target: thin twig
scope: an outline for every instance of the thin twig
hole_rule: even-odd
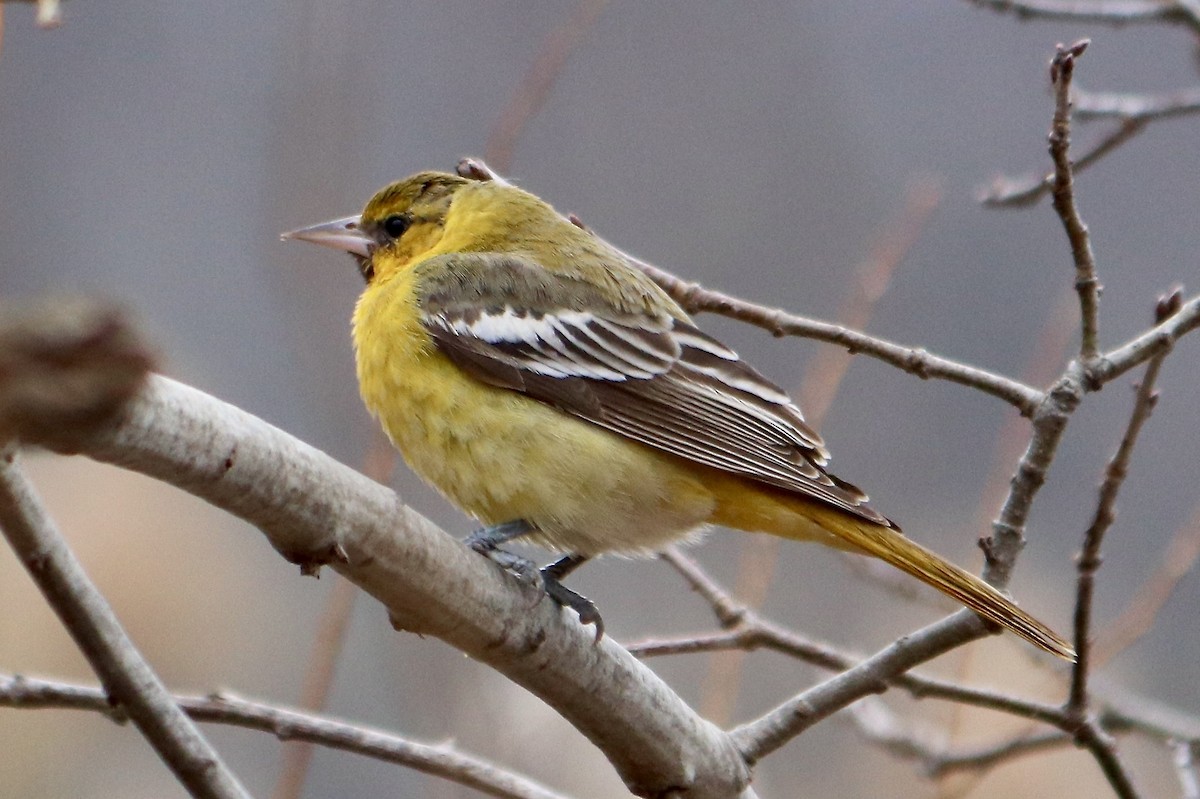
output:
[[[988,189],[981,193],[979,200],[984,206],[993,207],[1019,208],[1033,205],[1044,196],[1051,193],[1055,184],[1055,172],[1051,171],[1039,178],[1016,179],[1004,177],[996,178]],[[1073,173],[1080,174],[1145,129],[1149,120],[1137,119],[1124,120],[1096,142],[1073,162]]]
[[[1077,660],[1073,668],[1067,710],[1081,718],[1087,713],[1088,701],[1087,681],[1092,662],[1091,640],[1091,622],[1095,577],[1101,565],[1101,548],[1104,537],[1116,518],[1116,500],[1128,471],[1133,451],[1142,428],[1150,416],[1157,401],[1155,384],[1166,354],[1162,353],[1151,360],[1137,389],[1131,414],[1116,452],[1106,468],[1093,518],[1085,534],[1077,564],[1078,575],[1075,608],[1074,629]],[[1155,322],[1161,322],[1178,310],[1182,294],[1177,290],[1159,301]]]
[[[974,5],[1002,13],[1010,13],[1021,19],[1039,19],[1102,23],[1119,26],[1136,23],[1164,23],[1184,25],[1200,33],[1200,18],[1189,5],[1181,0],[1073,0],[967,0]]]
[[[222,693],[205,696],[177,696],[171,698],[194,721],[235,726],[267,732],[284,741],[298,740],[405,766],[452,781],[502,799],[564,799],[560,795],[527,778],[518,776],[482,759],[461,753],[447,744],[432,745],[418,743],[366,726],[351,724],[322,715]],[[94,687],[67,684],[20,676],[0,675],[0,706],[15,708],[58,708],[95,711],[109,716],[111,710],[104,692]]]
[[[747,650],[767,648],[830,671],[845,671],[861,664],[864,659],[862,655],[841,650],[829,643],[813,640],[765,619],[754,611],[737,603],[727,591],[712,581],[694,561],[682,556],[668,561],[677,567],[682,565],[708,585],[711,593],[710,608],[725,607],[723,612],[736,615],[738,622],[729,632],[704,634],[673,639],[652,639],[627,646],[631,653],[644,658],[739,648]],[[887,677],[887,682],[908,692],[915,698],[937,698],[1005,712],[1024,718],[1056,724],[1065,724],[1067,717],[1062,708],[1000,693],[993,690],[965,686],[914,672],[906,672]]]
[[[102,701],[119,702],[146,739],[187,790],[195,797],[218,799],[249,799],[248,793],[187,716],[181,710],[127,636],[107,602],[86,575],[20,469],[14,452],[0,452],[0,525],[12,548],[108,691],[108,699],[101,695]]]
[[[1048,385],[1059,375],[1070,356],[1068,352],[1078,328],[1073,316],[1078,304],[1074,291],[1065,286],[1048,309],[1036,339],[1030,349],[1028,359],[1022,366],[1019,379],[1028,385]],[[992,465],[982,488],[975,518],[975,529],[986,529],[992,522],[1007,493],[1012,474],[1012,464],[1019,459],[1028,434],[1028,425],[1018,415],[1006,414],[996,435],[991,459]]]
[[[1124,688],[1118,690],[1094,680],[1093,696],[1099,707],[1097,715],[1105,728],[1114,731],[1133,731],[1159,741],[1185,741],[1200,746],[1200,718],[1182,711],[1176,705],[1168,704],[1153,698],[1136,694]]]
[[[660,559],[668,563],[680,573],[694,590],[704,598],[717,617],[721,626],[727,629],[740,624],[750,610],[747,606],[737,600],[705,572],[696,561],[685,554],[677,546],[669,545],[659,555]]]
[[[1086,367],[1084,376],[1088,390],[1095,390],[1141,364],[1162,353],[1169,351],[1181,337],[1200,327],[1200,295],[1182,303],[1179,311],[1166,320],[1122,345],[1103,354],[1100,359]]]
[[[1074,116],[1081,120],[1112,119],[1118,122],[1113,128],[1073,161],[1073,172],[1077,175],[1090,167],[1141,132],[1152,122],[1200,113],[1200,88],[1190,88],[1162,94],[1101,92],[1086,91],[1075,84],[1070,93]],[[994,207],[1024,207],[1034,204],[1053,189],[1056,174],[1052,171],[1039,178],[1029,179],[997,178],[979,199],[984,205]]]
[[[764,619],[752,611],[737,606],[727,592],[705,575],[703,579],[715,587],[718,601],[732,603],[732,611],[741,615],[741,621],[733,630],[671,639],[653,639],[629,645],[629,652],[643,658],[741,648],[748,650],[766,648],[830,671],[845,671],[864,661],[861,655],[844,651],[826,642],[815,641]],[[1005,713],[1012,716],[1050,725],[1074,739],[1079,722],[1067,713],[1064,707],[1012,695],[993,689],[960,684],[910,670],[887,679],[888,684],[906,691],[915,699],[937,699]],[[1096,698],[1098,706],[1095,723],[1108,732],[1136,731],[1161,741],[1184,740],[1200,745],[1200,720],[1147,697],[1135,696],[1103,687]],[[699,566],[691,562],[689,568],[703,573]]]
[[[1084,91],[1076,84],[1072,96],[1075,116],[1081,119],[1113,118],[1126,122],[1147,122],[1200,113],[1200,87],[1194,87],[1161,94]]]
[[[714,313],[764,329],[777,337],[796,336],[822,341],[843,347],[851,354],[865,354],[924,379],[940,379],[974,388],[1010,403],[1026,416],[1043,399],[1040,392],[1013,379],[930,353],[923,348],[906,347],[835,324],[788,313],[782,310],[750,302],[682,280],[641,260],[628,256],[634,265],[640,267],[690,313]]]
[[[877,305],[889,288],[894,274],[918,240],[941,201],[942,190],[938,182],[930,177],[912,181],[907,189],[899,213],[878,232],[867,256],[855,269],[836,318],[837,323],[849,329],[864,330],[869,324]],[[847,353],[821,348],[814,354],[812,364],[805,369],[796,397],[811,426],[819,431],[850,363]]]
[[[1055,90],[1055,109],[1049,141],[1050,153],[1055,166],[1052,193],[1052,204],[1061,220],[1069,240],[1076,272],[1075,287],[1079,295],[1081,322],[1080,358],[1085,364],[1095,359],[1099,353],[1098,327],[1100,286],[1088,231],[1079,214],[1074,195],[1072,166],[1070,158],[1071,86],[1075,62],[1088,46],[1089,40],[1083,39],[1068,47],[1059,45],[1051,64],[1050,76]]]
[[[858,730],[865,738],[898,758],[918,761],[927,778],[938,779],[967,770],[980,777],[991,768],[1019,757],[1060,748],[1073,742],[1072,736],[1057,729],[1022,734],[987,745],[968,749],[949,749],[943,740],[944,735],[932,736],[928,730],[907,728],[885,708],[881,699],[868,697],[850,707]]]
[[[743,756],[752,763],[772,752],[817,723],[862,697],[885,691],[893,679],[916,666],[967,642],[988,635],[987,627],[973,614],[965,610],[898,640],[851,668],[793,697],[758,719],[733,729],[730,734]]]
[[[1069,357],[1068,352],[1078,325],[1074,320],[1077,299],[1074,291],[1065,286],[1048,310],[1028,358],[1021,371],[1019,379],[1031,385],[1044,385],[1052,381]],[[1028,432],[1025,423],[1015,414],[1005,414],[993,446],[992,463],[978,502],[974,529],[988,529],[1009,488],[1012,464],[1020,459],[1023,443],[1027,443]],[[965,650],[957,668],[957,680],[966,683],[978,659],[978,649]],[[955,704],[948,727],[951,745],[965,722],[966,705]],[[943,776],[940,771],[933,779]],[[951,770],[944,772],[947,777]]]
[[[940,753],[932,752],[922,760],[927,776],[935,779],[964,771],[980,773],[1000,764],[1009,762],[1019,757],[1060,748],[1073,742],[1072,736],[1059,730],[1048,730],[1035,733],[1025,734],[974,749],[952,750]]]

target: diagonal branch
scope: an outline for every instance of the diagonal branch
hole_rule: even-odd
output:
[[[112,610],[77,561],[20,469],[14,452],[0,452],[0,525],[12,548],[107,689],[108,700],[120,704],[149,743],[192,796],[204,799],[249,799],[248,793],[191,721],[183,713],[125,633]]]
[[[988,189],[980,194],[980,202],[986,207],[1014,208],[1030,206],[1052,191],[1054,186],[1056,173],[1051,171],[1039,178],[1018,179],[1003,177],[996,179]],[[1073,173],[1078,174],[1090,167],[1145,129],[1148,119],[1128,119],[1122,121],[1114,128],[1095,143],[1073,162]]]
[[[1116,500],[1128,471],[1134,448],[1141,430],[1157,402],[1156,381],[1166,355],[1162,353],[1150,360],[1137,390],[1131,415],[1117,450],[1106,469],[1093,519],[1086,532],[1077,563],[1078,578],[1074,628],[1077,660],[1073,668],[1067,711],[1081,719],[1086,715],[1088,702],[1088,678],[1092,660],[1091,641],[1091,622],[1095,577],[1101,565],[1101,546],[1106,533],[1116,519]],[[1178,290],[1159,301],[1156,317],[1158,323],[1178,311],[1182,296]]]
[[[750,770],[726,735],[696,715],[666,684],[609,638],[594,644],[592,633],[552,602],[538,602],[540,592],[526,588],[399,502],[393,492],[253,416],[191,388],[162,377],[153,377],[116,425],[78,434],[65,430],[38,442],[52,449],[81,454],[139,472],[177,486],[257,526],[276,549],[311,573],[326,563],[386,606],[395,627],[439,638],[512,679],[548,703],[602,750],[634,794],[653,796],[684,785],[698,799],[724,799],[744,790]]]
[[[1088,389],[1095,390],[1148,360],[1172,349],[1177,341],[1200,326],[1200,295],[1182,303],[1178,312],[1122,345],[1105,353],[1095,362],[1086,367],[1084,375]]]

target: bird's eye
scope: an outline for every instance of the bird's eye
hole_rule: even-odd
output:
[[[393,239],[397,239],[402,236],[409,226],[411,222],[411,218],[406,215],[393,215],[386,218],[383,222],[382,228],[387,235]]]

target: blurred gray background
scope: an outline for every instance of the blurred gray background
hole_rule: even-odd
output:
[[[30,6],[7,4],[0,67],[0,290],[6,303],[61,291],[113,297],[135,313],[161,352],[165,371],[257,415],[359,467],[375,429],[358,401],[347,322],[361,283],[349,258],[278,240],[279,231],[354,212],[385,182],[477,154],[549,34],[575,12],[574,2],[291,2],[171,4],[114,0],[68,4],[63,28],[37,31]],[[957,1],[715,4],[612,1],[570,56],[549,99],[519,141],[509,175],[622,246],[687,278],[807,315],[834,318],[861,262],[915,180],[937,178],[944,198],[878,306],[870,331],[1012,375],[1021,374],[1074,277],[1064,234],[1047,203],[1022,211],[982,210],[974,194],[996,174],[1044,171],[1050,114],[1047,63],[1056,41],[1093,38],[1076,76],[1087,89],[1161,91],[1196,83],[1195,39],[1179,28],[1023,23]],[[175,690],[205,692],[219,687],[279,702],[297,702],[316,623],[336,576],[304,580],[252,530],[174,489],[78,459],[33,456],[31,469],[62,527],[146,655]],[[823,427],[837,473],[867,488],[878,508],[954,561],[978,567],[977,540],[996,507],[978,507],[1010,408],[971,389],[921,380],[868,358],[856,358]],[[441,643],[392,632],[379,606],[359,596],[334,688],[330,712],[426,740],[451,740],[580,798],[622,795],[621,783],[587,742],[536,700]],[[1102,343],[1112,347],[1148,325],[1156,296],[1178,281],[1196,288],[1200,195],[1197,119],[1159,123],[1078,180],[1080,209],[1091,228],[1104,287]],[[1120,611],[1196,503],[1200,338],[1192,337],[1166,362],[1160,406],[1144,434],[1106,549],[1097,600],[1100,627]],[[0,710],[0,797],[180,797],[183,793],[135,732],[84,713]],[[1069,627],[1076,550],[1132,399],[1126,378],[1088,400],[1075,418],[1033,516],[1013,592],[1059,630]],[[853,649],[872,650],[938,614],[873,587],[824,549],[784,545],[766,608],[772,618]],[[847,721],[831,720],[769,758],[756,772],[760,796],[938,796],[915,768],[861,741]],[[571,583],[600,603],[611,635],[624,641],[712,628],[708,611],[662,563],[611,560],[588,566]],[[1104,669],[1104,678],[1200,714],[1199,583],[1187,578],[1144,640]],[[87,681],[93,677],[14,559],[0,552],[0,670]],[[1085,755],[1069,750],[942,786],[975,796],[1105,795],[1099,772]],[[468,790],[348,754],[317,752],[305,796],[475,796]],[[934,663],[936,672],[1059,700],[1061,691],[1012,641],[996,639]],[[820,345],[706,317],[700,321],[783,385],[794,387]],[[735,717],[743,721],[813,682],[814,671],[775,655],[752,654]],[[206,728],[255,795],[267,796],[279,771],[281,744],[264,734]],[[991,740],[1019,722],[901,699],[899,706],[941,727],[957,725],[959,744]],[[1176,792],[1168,752],[1133,740],[1125,746],[1147,796]],[[472,525],[400,467],[393,485],[407,501],[459,536]],[[694,553],[717,577],[731,582],[744,536],[717,531]],[[693,656],[653,664],[686,699],[699,703],[709,660]],[[1077,126],[1076,143],[1094,142],[1101,128]]]

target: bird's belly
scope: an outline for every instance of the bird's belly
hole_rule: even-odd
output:
[[[680,461],[512,391],[488,386],[466,376],[435,350],[404,357],[394,353],[382,367],[367,370],[379,379],[362,381],[364,398],[412,469],[466,512],[489,525],[523,518],[540,531],[530,538],[556,549],[586,556],[608,551],[629,554],[646,554],[705,525],[716,503],[709,491]]]

